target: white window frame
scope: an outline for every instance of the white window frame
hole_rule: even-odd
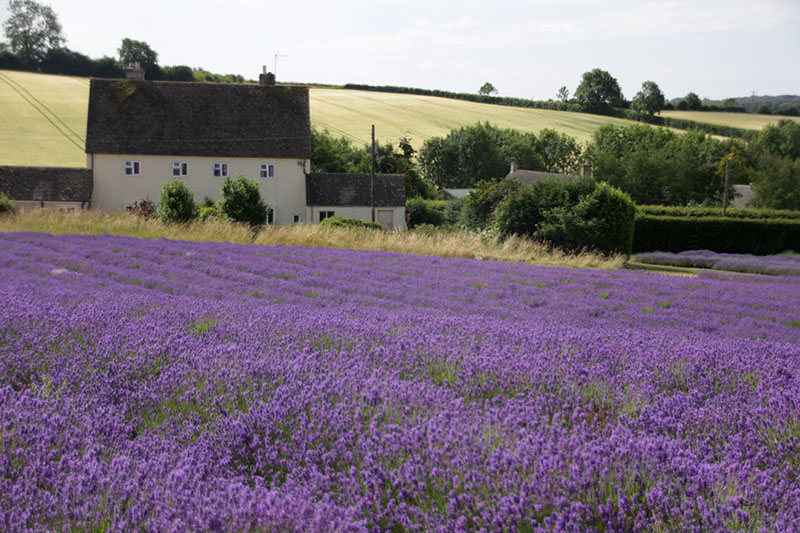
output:
[[[215,162],[212,167],[213,169],[213,176],[221,178],[229,177],[229,164],[222,162]]]
[[[172,177],[184,177],[189,175],[189,162],[174,161],[172,164]]]
[[[124,174],[127,176],[137,176],[141,175],[141,162],[133,160],[126,160],[124,163]]]
[[[295,213],[294,215],[293,213],[292,220],[293,224],[296,224],[301,222],[302,220],[301,214]]]
[[[271,179],[275,178],[275,165],[267,163],[261,163],[259,171],[259,177],[263,179]]]

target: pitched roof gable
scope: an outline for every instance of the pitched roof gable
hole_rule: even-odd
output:
[[[239,157],[308,158],[311,152],[308,88],[282,86],[91,79],[86,146],[87,153]]]
[[[370,206],[370,174],[326,173],[313,173],[306,176],[306,204],[310,206]],[[405,206],[405,177],[401,174],[376,174],[374,192],[374,206],[378,207]]]

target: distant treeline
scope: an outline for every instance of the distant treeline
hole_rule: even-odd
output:
[[[700,111],[718,111],[735,112],[760,113],[764,114],[766,109],[771,114],[790,116],[797,116],[800,108],[800,95],[760,96],[752,95],[747,97],[740,97],[730,98],[723,100],[716,100],[704,99]],[[671,100],[669,105],[677,105],[682,98],[676,98]]]
[[[344,89],[380,92],[409,94],[438,97],[515,107],[585,113],[581,106],[575,103],[548,100],[544,101],[538,101],[519,98],[491,96],[476,94],[393,86],[376,86],[360,84],[345,84]],[[653,124],[681,130],[697,129],[709,134],[728,137],[734,137],[749,140],[757,131],[716,124],[696,122],[690,120],[642,114],[627,108],[615,108],[607,111],[605,115]]]

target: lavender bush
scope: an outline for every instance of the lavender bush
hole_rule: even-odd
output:
[[[139,240],[125,237],[0,233],[0,530],[309,531],[626,530],[790,530],[800,522],[800,287],[796,278],[727,276],[686,279],[635,271],[602,272],[332,249]]]
[[[759,274],[772,275],[787,275],[800,276],[800,255],[757,256],[745,254],[737,254],[719,253],[706,250],[694,250],[676,253],[662,252],[643,253],[636,256],[637,261],[644,263],[685,267],[707,268],[716,270]]]

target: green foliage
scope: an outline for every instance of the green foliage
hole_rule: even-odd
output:
[[[795,121],[787,119],[782,119],[775,125],[768,125],[760,131],[753,143],[753,148],[757,155],[769,154],[774,156],[785,157],[796,159],[800,157],[800,124]]]
[[[212,220],[227,221],[228,219],[218,206],[214,205],[209,206],[205,205],[201,205],[198,209],[198,220],[202,222]]]
[[[498,90],[488,81],[482,85],[477,94],[488,96],[497,94]]]
[[[194,81],[194,72],[191,67],[184,65],[177,65],[175,66],[165,66],[162,70],[164,80],[169,81],[177,81],[190,82]]]
[[[236,222],[245,222],[253,226],[264,224],[267,217],[267,207],[260,193],[258,181],[240,174],[236,180],[231,180],[230,176],[224,179],[221,191],[222,197],[219,203],[219,210],[229,219]]]
[[[3,24],[5,34],[9,41],[10,48],[23,65],[36,65],[42,60],[49,49],[60,47],[65,41],[62,32],[62,28],[55,13],[50,6],[39,3],[33,0],[10,0],[8,4],[9,16]]]
[[[661,217],[722,217],[722,208],[718,207],[696,207],[674,206],[652,205],[641,205],[637,207],[639,213],[643,215]],[[795,219],[800,220],[800,210],[791,211],[787,210],[729,208],[726,213],[726,217],[733,218],[758,219]]]
[[[0,192],[0,215],[8,213],[12,213],[15,211],[15,207],[13,201],[8,198],[3,192]]]
[[[794,159],[767,154],[759,157],[759,168],[752,176],[752,184],[755,195],[753,202],[754,206],[775,209],[800,210],[800,159]]]
[[[796,249],[800,240],[800,220],[779,218],[763,219],[725,217],[680,217],[654,216],[640,213],[636,218],[633,248],[634,253],[655,251],[674,252],[703,249],[724,253],[741,253],[759,255],[777,254],[789,250]]]
[[[758,114],[769,115],[773,114],[771,110],[766,104],[762,104],[758,107],[757,112]]]
[[[470,229],[477,229],[485,227],[493,221],[496,208],[509,196],[518,194],[522,186],[520,182],[512,177],[507,179],[481,181],[476,184],[476,189],[467,196],[464,206],[464,222]]]
[[[642,85],[642,89],[636,95],[632,101],[631,106],[637,113],[646,114],[652,116],[659,112],[664,108],[665,102],[665,98],[662,92],[656,83],[652,81],[645,81]]]
[[[428,200],[421,198],[409,198],[406,203],[406,211],[407,225],[409,229],[424,224],[439,226],[443,225],[445,221],[444,211],[446,202],[439,200]]]
[[[197,217],[197,208],[191,191],[185,183],[177,179],[173,179],[163,185],[160,193],[159,204],[155,215],[161,220],[165,222],[187,222]]]
[[[485,122],[451,131],[445,138],[435,137],[427,140],[420,151],[419,160],[420,169],[427,180],[440,188],[470,188],[480,181],[501,178],[508,174],[510,161],[516,160],[520,168],[532,170],[542,170],[544,166],[541,155],[537,151],[536,136],[532,133],[524,133],[509,129],[500,129]]]
[[[689,92],[681,102],[685,102],[685,109],[692,110],[700,110],[702,107],[702,102],[700,98],[697,94],[693,92]]]
[[[606,71],[596,68],[592,70],[584,73],[581,82],[575,92],[575,99],[582,110],[595,113],[603,113],[607,112],[614,107],[620,107],[624,104],[622,92],[617,80]]]
[[[632,245],[634,227],[635,207],[630,198],[619,190],[604,183],[598,184],[588,179],[561,181],[540,181],[522,189],[518,193],[510,194],[496,210],[497,227],[502,237],[513,234],[525,235],[548,242],[555,246],[570,251],[589,249],[607,254],[616,253],[630,254]]]
[[[163,73],[158,63],[158,54],[145,42],[127,38],[123,38],[120,48],[118,50],[119,60],[123,68],[130,63],[139,62],[142,69],[144,69],[146,79],[151,80],[159,80],[163,79]]]
[[[593,174],[596,179],[605,181],[627,193],[638,204],[653,204],[676,205],[699,204],[706,202],[721,203],[725,177],[718,173],[718,162],[731,150],[730,143],[720,143],[699,130],[678,134],[668,130],[641,125],[622,127],[606,125],[597,130],[586,152],[593,165]]]
[[[583,149],[574,138],[553,129],[543,129],[539,132],[536,142],[536,151],[542,162],[542,169],[547,172],[568,174],[577,172],[580,166]],[[530,170],[528,167],[521,167]]]
[[[220,74],[212,73],[202,68],[193,69],[193,75],[194,81],[202,82],[221,83],[245,83],[246,79],[242,76],[237,74]]]
[[[354,218],[351,218],[336,216],[325,218],[320,224],[320,226],[329,227],[352,227],[370,229],[382,229],[381,223],[375,222],[369,222]]]

